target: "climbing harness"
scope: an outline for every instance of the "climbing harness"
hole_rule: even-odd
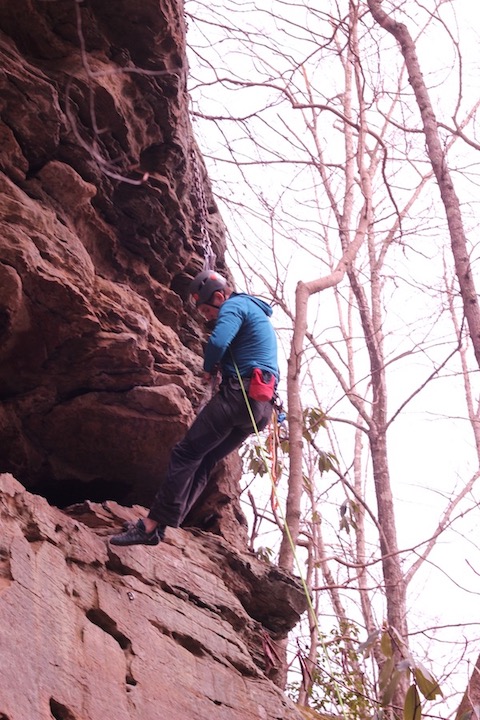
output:
[[[274,398],[276,379],[272,373],[269,378],[265,379],[263,371],[259,368],[253,368],[250,380],[248,394],[250,398],[259,401],[270,401]]]
[[[211,399],[217,390],[219,380],[217,374],[212,374],[211,378],[205,390],[204,394],[200,403],[196,411],[197,417]]]

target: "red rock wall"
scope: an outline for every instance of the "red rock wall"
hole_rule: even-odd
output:
[[[201,218],[192,164],[192,139],[186,91],[185,25],[181,3],[164,0],[47,0],[0,0],[0,471],[12,472],[24,485],[59,505],[86,498],[148,504],[166,467],[170,448],[185,432],[204,391],[200,383],[202,331],[184,302],[189,280],[202,266]],[[222,271],[223,245],[222,225],[205,179],[211,239]],[[229,505],[230,488],[217,489],[217,498]]]
[[[296,621],[306,605],[301,587],[284,573],[249,554],[232,549],[223,539],[207,533],[168,528],[165,542],[157,547],[114,548],[106,542],[105,534],[124,519],[135,516],[112,502],[103,507],[87,503],[71,517],[47,504],[43,498],[29,494],[10,475],[0,475],[0,719],[5,720],[301,720],[302,716],[268,677],[272,675],[272,648]]]
[[[213,511],[217,517],[209,527],[223,537],[193,529],[168,529],[166,541],[156,548],[113,548],[104,537],[143,511],[130,503],[148,504],[165,469],[171,446],[185,432],[204,393],[199,380],[204,332],[184,301],[190,278],[202,267],[202,238],[191,153],[192,138],[186,93],[185,31],[181,4],[163,0],[0,0],[0,527],[0,720],[280,720],[300,720],[300,715],[271,681],[279,678],[270,647],[283,638],[305,609],[305,598],[298,582],[246,552],[244,521],[235,491],[241,465],[235,453],[216,469],[210,492],[190,516],[190,524],[200,529]],[[204,177],[212,243],[223,273],[223,227]]]

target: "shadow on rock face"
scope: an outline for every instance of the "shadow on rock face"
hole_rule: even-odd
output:
[[[71,480],[62,484],[52,481],[44,481],[38,484],[34,489],[34,493],[43,496],[47,501],[51,505],[62,509],[74,504],[83,502],[87,499],[93,502],[101,503],[107,500],[114,499],[121,504],[123,500],[127,497],[131,489],[129,485],[120,482],[116,483],[102,480],[98,480],[87,483],[76,480]]]

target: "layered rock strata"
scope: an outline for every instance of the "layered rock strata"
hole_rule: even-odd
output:
[[[0,719],[5,720],[178,720],[300,720],[300,714],[266,675],[272,674],[275,644],[291,628],[306,605],[300,586],[287,575],[247,554],[236,551],[221,538],[201,531],[169,530],[166,541],[157,547],[112,548],[105,537],[125,519],[132,518],[132,512],[114,503],[99,505],[87,503],[71,509],[71,515],[49,506],[44,499],[28,493],[10,474],[0,477]]]
[[[217,256],[218,269],[225,272],[223,228],[192,133],[186,84],[185,22],[182,3],[153,0],[47,0],[0,0],[0,471],[12,472],[25,486],[60,506],[87,499],[149,504],[166,469],[170,449],[189,425],[205,391],[199,380],[204,332],[185,302],[190,279],[202,266],[207,236]],[[228,526],[242,516],[236,503],[232,502],[239,463],[218,474],[213,488]]]

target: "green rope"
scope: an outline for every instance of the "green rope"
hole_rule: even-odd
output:
[[[319,627],[317,614],[314,608],[312,599],[297,556],[296,547],[280,502],[271,469],[263,447],[261,443],[260,434],[253,413],[248,395],[238,367],[235,360],[232,355],[233,362],[243,395],[256,436],[259,442],[260,453],[268,472],[271,482],[274,495],[277,501],[285,533],[288,539],[292,552],[294,558],[294,562],[298,572],[306,599],[311,618],[313,619],[317,633],[319,639],[327,661],[330,674],[334,683],[340,707],[342,708],[344,717],[346,718],[344,702],[339,690],[339,684],[333,675],[333,671],[327,648],[324,641]]]

